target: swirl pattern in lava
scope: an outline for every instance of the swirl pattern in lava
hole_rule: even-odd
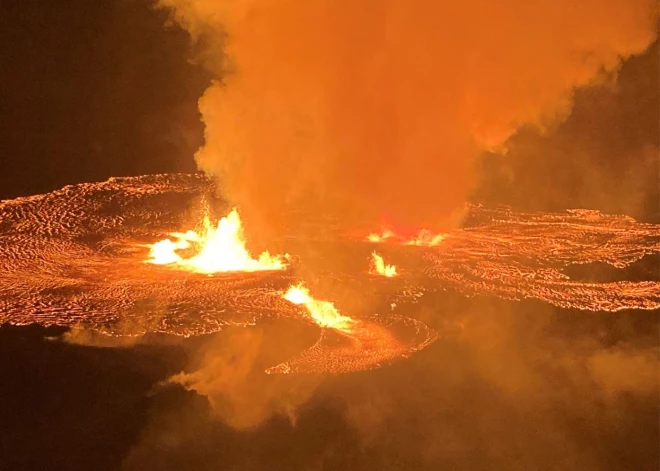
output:
[[[81,326],[113,335],[141,335],[150,331],[189,336],[215,332],[229,325],[246,326],[285,315],[314,325],[302,307],[289,302],[281,296],[297,280],[295,262],[289,270],[223,273],[209,276],[143,263],[149,245],[190,224],[190,208],[214,190],[212,183],[201,175],[153,175],[69,186],[47,194],[0,202],[0,323]],[[660,227],[639,223],[628,217],[604,215],[595,211],[575,210],[560,214],[519,214],[506,209],[488,210],[478,206],[470,208],[469,226],[452,232],[433,247],[381,243],[386,259],[397,266],[397,277],[386,278],[368,273],[373,244],[338,235],[341,231],[323,229],[324,240],[305,239],[305,245],[335,243],[353,253],[358,267],[349,272],[328,272],[325,276],[358,288],[361,295],[379,298],[379,307],[364,315],[343,312],[357,321],[350,333],[322,327],[319,341],[295,358],[268,369],[269,373],[358,371],[383,365],[397,358],[406,357],[435,340],[437,334],[421,322],[389,311],[419,302],[425,291],[450,288],[469,295],[488,294],[509,299],[537,298],[562,307],[597,310],[650,309],[660,308],[660,284],[657,280],[596,282],[571,279],[564,269],[572,265],[600,262],[623,269],[646,255],[660,251]],[[295,237],[289,237],[293,244],[287,251],[296,255]]]

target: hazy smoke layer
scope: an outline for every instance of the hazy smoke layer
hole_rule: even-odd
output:
[[[257,470],[427,470],[450,469],[476,471],[533,469],[590,471],[658,470],[658,317],[629,311],[618,315],[563,311],[533,302],[515,304],[484,297],[471,299],[443,296],[431,317],[439,330],[445,321],[459,323],[463,328],[413,358],[394,366],[356,375],[326,376],[313,393],[301,382],[305,376],[245,375],[246,367],[261,355],[275,355],[289,340],[244,329],[225,336],[220,332],[204,351],[205,370],[173,379],[209,397],[212,406],[194,394],[177,400],[174,387],[154,395],[148,422],[124,463],[124,470],[213,470],[224,469]],[[211,419],[218,412],[224,421]]]
[[[200,350],[200,356],[196,360],[198,369],[189,373],[183,372],[170,378],[169,382],[180,385],[208,398],[217,416],[230,426],[239,429],[248,429],[256,427],[274,414],[287,415],[291,421],[295,422],[297,408],[312,395],[319,381],[318,377],[301,375],[296,378],[282,377],[271,379],[263,370],[269,366],[263,361],[277,362],[263,357],[272,349],[272,339],[265,339],[261,329],[242,329],[231,333],[212,337]],[[294,345],[300,343],[284,330],[275,332],[277,337]]]
[[[222,179],[227,196],[242,207],[245,213],[269,222],[282,222],[282,211],[303,206],[316,212],[341,212],[344,220],[387,217],[394,222],[437,227],[449,224],[471,188],[473,158],[479,150],[497,148],[525,122],[543,127],[565,117],[570,111],[572,90],[618,68],[621,58],[644,51],[655,35],[654,1],[648,0],[600,0],[540,2],[470,0],[463,2],[384,0],[161,0],[162,5],[174,7],[176,18],[202,46],[205,59],[221,80],[207,90],[199,104],[206,126],[206,144],[195,157],[201,169]]]

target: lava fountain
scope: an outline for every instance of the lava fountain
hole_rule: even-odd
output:
[[[327,301],[314,300],[300,285],[283,298],[292,282],[286,256],[253,257],[246,249],[238,212],[231,212],[215,226],[208,217],[197,232],[172,233],[183,225],[190,205],[217,190],[211,181],[200,175],[173,174],[111,179],[106,182],[75,184],[47,194],[0,201],[0,323],[78,326],[117,336],[136,336],[151,332],[188,336],[214,333],[228,326],[246,327],[276,316],[310,321],[321,328],[321,339],[297,357],[270,369],[269,373],[358,371],[378,367],[426,347],[436,338],[436,333],[424,324],[381,306],[434,306],[434,292],[453,291],[467,296],[488,295],[510,300],[537,299],[562,308],[612,312],[631,309],[648,310],[660,309],[660,282],[654,272],[640,280],[624,270],[660,253],[660,225],[639,222],[627,216],[603,214],[592,210],[571,210],[555,213],[521,213],[508,208],[491,209],[476,205],[468,206],[469,224],[454,231],[433,249],[405,245],[411,238],[394,235],[385,237],[389,252],[411,277],[388,278],[386,285],[353,270],[330,271],[328,275],[374,292],[380,310],[349,317]],[[605,269],[608,278],[593,280],[577,269]],[[337,236],[336,243],[362,250],[365,246],[354,239]],[[198,274],[232,269],[222,276],[198,276]],[[149,260],[145,260],[145,243],[151,243]],[[170,233],[169,242],[152,244]],[[316,239],[303,239],[304,244],[317,244]]]
[[[366,238],[369,242],[376,243],[382,243],[386,242],[401,245],[422,246],[431,247],[439,245],[442,241],[448,237],[448,234],[440,233],[435,233],[427,229],[421,229],[413,237],[398,234],[390,228],[383,228],[380,233],[376,233],[376,232],[368,234]]]
[[[188,230],[184,233],[175,232],[170,234],[175,240],[165,239],[149,245],[151,258],[145,262],[160,265],[170,265],[177,268],[205,274],[211,274],[221,272],[282,270],[287,267],[288,254],[283,255],[272,255],[267,251],[260,254],[257,259],[253,258],[246,248],[242,224],[238,211],[235,207],[228,215],[220,219],[217,226],[213,226],[208,215],[204,217],[201,231]],[[187,258],[182,255],[181,251],[193,251],[193,255]]]
[[[383,257],[374,251],[372,253],[371,266],[370,273],[380,275],[387,277],[392,277],[397,276],[397,271],[396,266],[387,264],[384,261]]]
[[[298,305],[303,305],[307,310],[314,321],[320,326],[334,329],[346,333],[352,333],[353,325],[357,322],[349,317],[340,314],[332,302],[317,300],[311,297],[309,290],[302,283],[290,287],[283,297],[283,298],[292,303]]]

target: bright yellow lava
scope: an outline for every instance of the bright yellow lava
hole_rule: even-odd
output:
[[[233,209],[230,213],[219,221],[216,228],[212,224],[208,216],[204,217],[202,231],[198,232],[191,230],[184,233],[173,233],[169,234],[176,240],[165,239],[150,245],[150,258],[145,262],[160,265],[173,265],[179,268],[195,272],[207,274],[222,272],[242,271],[246,272],[272,270],[281,270],[286,268],[288,255],[272,255],[267,251],[261,253],[257,259],[253,259],[245,246],[242,224],[237,210]],[[189,249],[193,254],[187,258],[177,252]]]
[[[384,263],[383,257],[374,251],[372,254],[371,268],[370,273],[381,275],[387,277],[393,277],[397,275],[397,268],[393,265],[389,265]]]
[[[447,235],[445,234],[434,234],[430,231],[422,228],[416,237],[406,242],[406,245],[427,246],[434,246],[438,245],[441,241],[445,239]]]
[[[367,237],[368,240],[372,242],[381,242],[395,235],[394,232],[389,229],[385,228],[382,232],[381,234],[373,233],[369,234]]]
[[[370,233],[366,238],[371,242],[376,243],[393,241],[400,244],[418,246],[436,246],[446,238],[448,234],[435,234],[426,229],[423,229],[418,232],[417,236],[411,239],[406,239],[400,236],[390,229],[385,227],[380,234],[376,233]]]
[[[297,285],[291,286],[283,296],[283,298],[292,303],[298,305],[304,305],[314,321],[320,326],[334,329],[346,333],[351,333],[357,321],[349,317],[341,315],[337,310],[332,302],[316,300],[310,296],[309,290],[301,283]]]

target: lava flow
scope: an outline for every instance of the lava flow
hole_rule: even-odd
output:
[[[374,251],[372,254],[371,266],[370,273],[375,274],[381,275],[387,277],[393,277],[397,275],[397,271],[396,266],[387,264],[384,261],[383,257]]]
[[[145,262],[144,243],[162,239],[184,225],[191,207],[217,190],[204,176],[173,174],[111,179],[105,182],[72,185],[46,194],[0,201],[0,323],[80,326],[113,335],[139,335],[156,332],[187,336],[208,334],[230,326],[249,326],[266,317],[305,319],[321,327],[321,340],[313,347],[269,372],[349,371],[371,368],[423,348],[435,338],[435,333],[419,321],[398,316],[385,307],[395,302],[399,307],[422,304],[436,310],[433,297],[420,294],[453,290],[468,296],[490,295],[513,300],[535,298],[563,308],[607,311],[660,308],[660,283],[655,272],[649,272],[644,279],[623,271],[645,257],[660,254],[660,225],[637,222],[629,217],[578,209],[557,213],[520,213],[507,208],[490,209],[469,205],[468,226],[455,230],[434,249],[404,246],[411,240],[383,232],[390,253],[409,276],[389,278],[387,283],[376,283],[373,276],[364,276],[363,265],[330,269],[327,276],[350,283],[377,301],[381,315],[349,317],[344,314],[316,321],[310,314],[310,308],[330,309],[324,301],[309,302],[309,292],[291,291],[288,302],[281,297],[293,282],[291,270],[261,268],[270,265],[253,259],[245,248],[238,214],[229,216],[215,228],[192,237],[170,239],[171,245],[186,240],[190,248],[163,251],[173,259],[160,265]],[[238,254],[224,260],[222,268],[236,269],[221,276],[199,276],[194,272],[211,273],[213,263],[191,265],[189,261],[206,250],[217,233],[230,235]],[[612,279],[592,280],[577,270],[598,263],[613,271]],[[337,237],[335,242],[366,257],[363,243]],[[319,243],[316,239],[290,237],[288,250]],[[315,233],[322,233],[328,226],[318,226]]]
[[[176,267],[200,273],[210,274],[219,272],[281,270],[287,267],[285,260],[289,255],[272,255],[267,251],[260,254],[258,259],[254,259],[246,248],[242,225],[237,209],[234,208],[226,217],[221,218],[216,228],[211,223],[207,214],[203,221],[203,229],[201,233],[191,230],[184,233],[175,232],[170,234],[175,240],[165,239],[150,245],[150,259],[146,262],[161,265],[172,265]],[[177,252],[191,249],[195,249],[196,254],[186,259]]]
[[[394,316],[386,320],[370,320],[356,319],[340,314],[332,302],[315,300],[301,283],[290,288],[282,297],[293,304],[303,306],[314,322],[323,329],[319,340],[311,347],[292,359],[266,370],[267,374],[312,373],[328,372],[333,373],[343,373],[377,368],[398,358],[404,358],[434,342],[438,335],[422,323],[413,319]]]

